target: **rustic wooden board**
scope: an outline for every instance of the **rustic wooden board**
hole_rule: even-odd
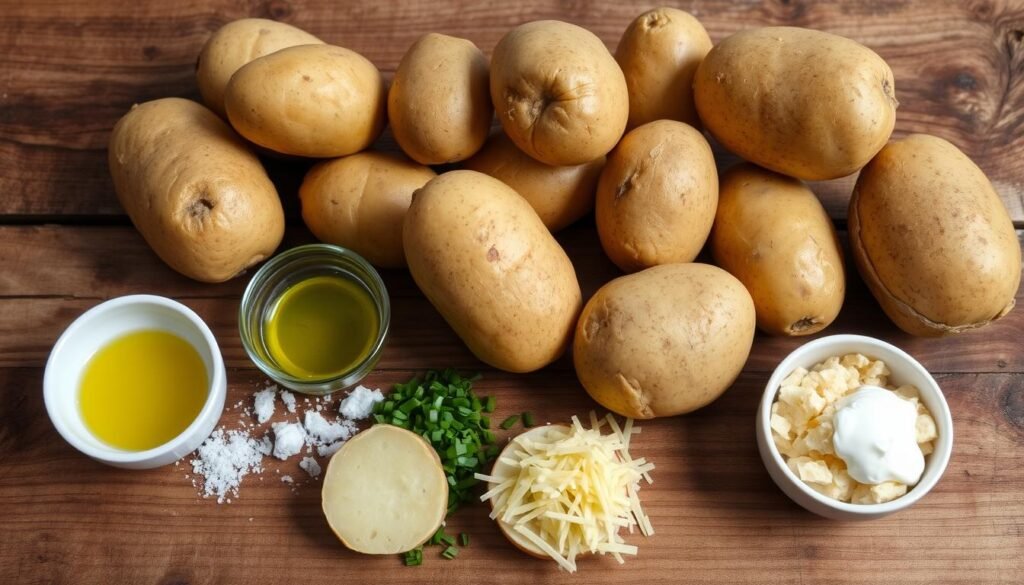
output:
[[[830,522],[805,513],[774,487],[759,461],[754,441],[753,410],[777,361],[804,341],[758,336],[745,372],[720,401],[692,415],[647,423],[634,448],[657,463],[655,483],[641,493],[658,532],[652,539],[633,538],[642,554],[623,568],[606,559],[587,562],[573,579],[512,549],[488,520],[484,506],[471,506],[453,517],[453,529],[472,532],[472,544],[453,563],[429,557],[424,567],[404,569],[395,557],[369,558],[346,552],[334,541],[321,518],[317,481],[292,489],[279,481],[281,473],[303,478],[294,461],[271,466],[262,481],[250,476],[234,503],[221,505],[198,497],[183,465],[142,472],[113,469],[88,460],[62,441],[45,416],[41,394],[42,367],[56,337],[79,313],[109,297],[146,292],[176,297],[197,310],[213,327],[230,369],[228,405],[248,400],[265,379],[248,362],[238,340],[236,312],[245,277],[218,286],[191,282],[162,265],[122,215],[107,178],[105,144],[114,121],[134,102],[170,95],[196,97],[192,71],[196,53],[210,32],[235,17],[262,16],[287,21],[368,55],[389,76],[407,46],[423,32],[439,31],[471,38],[488,52],[510,25],[538,18],[563,18],[589,27],[613,48],[628,20],[650,5],[632,0],[609,2],[417,0],[403,3],[196,0],[24,3],[0,0],[0,319],[0,504],[5,512],[0,531],[0,583],[340,583],[558,583],[574,579],[597,583],[1020,583],[1024,570],[1024,316],[1019,308],[989,329],[938,341],[910,338],[884,319],[853,270],[844,311],[827,333],[852,332],[877,336],[905,348],[937,375],[953,411],[956,434],[952,463],[936,490],[913,508],[888,519],[860,524]],[[1020,228],[1024,218],[1024,1],[922,1],[696,0],[678,4],[699,16],[716,40],[741,28],[767,23],[812,26],[858,39],[879,51],[895,69],[900,107],[897,134],[926,131],[954,140],[987,171]],[[538,373],[518,377],[480,366],[401,270],[386,272],[395,311],[390,344],[368,383],[385,387],[425,368],[453,365],[485,374],[478,389],[499,398],[498,417],[528,409],[553,422],[596,407],[579,385],[567,358]],[[588,295],[619,272],[604,257],[589,219],[561,234]],[[311,241],[308,233],[296,220],[295,190],[305,165],[267,160],[292,220],[284,247]],[[852,179],[813,185],[841,227]],[[237,425],[239,413],[228,411],[221,422]],[[395,148],[386,134],[381,147]]]
[[[311,481],[294,491],[279,480],[282,473],[303,477],[295,462],[269,464],[262,481],[250,475],[231,505],[198,498],[183,466],[140,472],[113,469],[86,459],[63,442],[46,419],[39,390],[41,370],[0,368],[0,387],[8,389],[0,407],[0,504],[5,510],[4,530],[0,531],[0,581],[7,583],[186,583],[191,584],[308,582],[313,583],[563,583],[573,581],[593,583],[862,583],[1018,583],[1023,570],[1021,472],[1024,467],[1024,377],[1019,373],[939,376],[955,417],[956,442],[952,461],[941,483],[914,508],[886,519],[864,523],[838,523],[818,518],[800,509],[775,488],[759,460],[754,441],[754,412],[768,374],[745,374],[724,397],[696,415],[648,422],[635,440],[634,452],[657,462],[653,484],[640,492],[657,531],[653,538],[629,537],[642,551],[621,568],[608,558],[582,562],[580,574],[569,578],[552,564],[529,559],[507,543],[488,518],[485,505],[465,507],[452,518],[451,529],[471,532],[471,544],[451,563],[428,553],[422,568],[404,568],[396,557],[364,557],[344,550],[327,529],[319,508],[319,482]],[[477,388],[498,398],[498,417],[528,409],[556,421],[593,407],[566,370],[519,376],[487,371]],[[249,372],[232,371],[228,404],[248,399],[262,379]],[[392,370],[373,373],[368,382],[383,386],[409,377],[411,371]],[[238,416],[230,413],[224,419],[233,425]]]
[[[538,18],[560,18],[589,27],[613,49],[628,22],[651,4],[636,0],[568,3],[555,0],[491,1],[419,0],[397,3],[369,0],[290,2],[283,0],[243,3],[226,0],[169,2],[126,0],[99,2],[52,0],[43,4],[4,0],[0,31],[0,189],[0,214],[46,217],[58,215],[106,216],[121,215],[107,174],[105,148],[112,124],[134,103],[165,96],[197,97],[193,76],[197,52],[211,32],[231,19],[249,16],[276,18],[305,28],[325,39],[361,52],[389,75],[407,48],[420,35],[434,30],[473,39],[487,54],[511,25]],[[770,24],[810,26],[854,38],[878,51],[893,67],[900,105],[896,135],[926,131],[950,139],[967,152],[988,174],[1019,225],[1024,225],[1024,84],[1024,4],[1019,0],[965,2],[954,0],[812,2],[808,0],[696,0],[678,3],[701,19],[715,41],[742,28]],[[814,185],[833,217],[845,217],[852,178]]]

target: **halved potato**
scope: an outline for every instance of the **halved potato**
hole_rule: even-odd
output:
[[[424,543],[441,525],[447,511],[448,485],[440,460],[434,449],[419,435],[395,426],[379,424],[361,432],[347,442],[330,460],[323,480],[322,507],[328,524],[342,543],[351,550],[367,554],[393,554],[408,551]]]

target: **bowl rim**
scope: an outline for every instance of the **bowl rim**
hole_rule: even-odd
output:
[[[349,248],[332,244],[319,242],[295,246],[273,256],[256,271],[247,283],[239,303],[238,314],[238,329],[243,348],[252,363],[269,378],[291,390],[308,395],[324,395],[355,386],[373,371],[383,352],[390,335],[391,315],[390,294],[379,270],[360,254]],[[354,275],[368,291],[378,307],[379,326],[377,334],[366,357],[346,371],[322,378],[307,379],[294,376],[264,359],[255,348],[250,338],[249,313],[253,308],[253,299],[275,273],[288,268],[293,263],[313,254],[323,254],[335,260],[353,263],[366,273],[366,277]],[[371,285],[379,290],[379,294],[375,294]]]
[[[779,362],[766,384],[758,410],[758,432],[772,460],[785,478],[805,496],[826,507],[854,516],[879,517],[911,506],[931,491],[944,474],[952,453],[954,427],[950,409],[943,393],[937,382],[924,366],[909,354],[891,343],[868,336],[849,334],[836,334],[815,339],[796,348]],[[778,392],[781,381],[796,368],[801,357],[812,350],[824,346],[840,346],[852,343],[861,343],[885,349],[895,355],[926,381],[925,388],[917,388],[921,393],[930,392],[939,406],[938,411],[931,409],[931,414],[946,439],[937,443],[920,481],[909,489],[905,495],[890,501],[878,504],[857,504],[842,502],[828,497],[811,488],[793,473],[778,450],[773,439],[770,425],[771,407]],[[842,355],[844,351],[838,351],[835,355]]]
[[[196,433],[200,431],[211,416],[220,417],[220,413],[214,412],[226,393],[226,371],[217,341],[206,323],[191,309],[178,301],[157,295],[137,294],[118,297],[105,301],[89,309],[77,317],[64,331],[53,346],[45,366],[43,384],[44,402],[49,418],[60,435],[77,450],[96,460],[119,464],[130,464],[150,461],[180,449],[186,443],[194,439]],[[150,449],[139,451],[125,451],[115,447],[99,448],[83,442],[67,427],[62,416],[57,414],[59,408],[57,401],[62,399],[53,372],[59,367],[67,343],[96,320],[112,310],[127,307],[139,309],[148,306],[155,306],[170,310],[186,318],[199,332],[212,359],[212,371],[205,402],[191,423],[171,440]]]

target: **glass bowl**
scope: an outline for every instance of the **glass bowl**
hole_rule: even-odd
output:
[[[389,297],[384,283],[376,269],[357,253],[342,247],[326,244],[311,244],[292,248],[275,256],[264,264],[251,279],[243,295],[239,311],[239,327],[242,343],[249,357],[260,370],[277,383],[287,388],[304,394],[323,395],[348,388],[360,382],[376,365],[384,348],[389,330],[391,311]],[[374,301],[379,324],[377,334],[367,355],[347,370],[337,375],[321,379],[298,378],[284,370],[271,355],[266,342],[266,325],[268,314],[282,294],[297,283],[318,276],[338,276],[360,284]]]

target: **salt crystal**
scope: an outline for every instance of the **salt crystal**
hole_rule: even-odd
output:
[[[311,410],[306,410],[304,417],[304,424],[307,432],[317,440],[317,444],[328,444],[349,439],[357,430],[355,424],[348,420],[344,420],[340,422],[329,422],[318,412]]]
[[[370,416],[376,403],[383,401],[384,397],[383,393],[379,389],[373,390],[366,387],[359,385],[344,398],[340,403],[339,412],[345,417],[352,420],[361,420]]]
[[[321,467],[316,460],[310,457],[305,457],[300,461],[299,466],[308,473],[311,477],[316,478],[321,474]]]
[[[304,445],[306,438],[306,434],[301,424],[295,423],[275,423],[273,427],[275,438],[272,452],[275,457],[284,460],[300,452]]]
[[[290,392],[282,389],[281,394],[281,398],[287,409],[291,413],[295,413],[296,409],[296,400],[295,396]]]
[[[328,457],[332,455],[340,449],[344,445],[345,441],[339,441],[337,442],[320,446],[317,450],[319,455],[323,457]]]
[[[293,478],[289,475],[285,475],[281,477],[281,481],[289,484],[293,484],[294,482]]]
[[[274,410],[274,398],[276,391],[275,387],[269,386],[263,390],[259,391],[254,394],[254,410],[256,414],[257,420],[260,424],[267,422],[273,416]]]
[[[203,497],[216,496],[218,503],[224,502],[229,494],[237,497],[240,483],[248,473],[261,471],[262,454],[259,442],[242,432],[217,429],[211,435],[197,450],[197,456],[191,462],[194,473],[203,477]]]

